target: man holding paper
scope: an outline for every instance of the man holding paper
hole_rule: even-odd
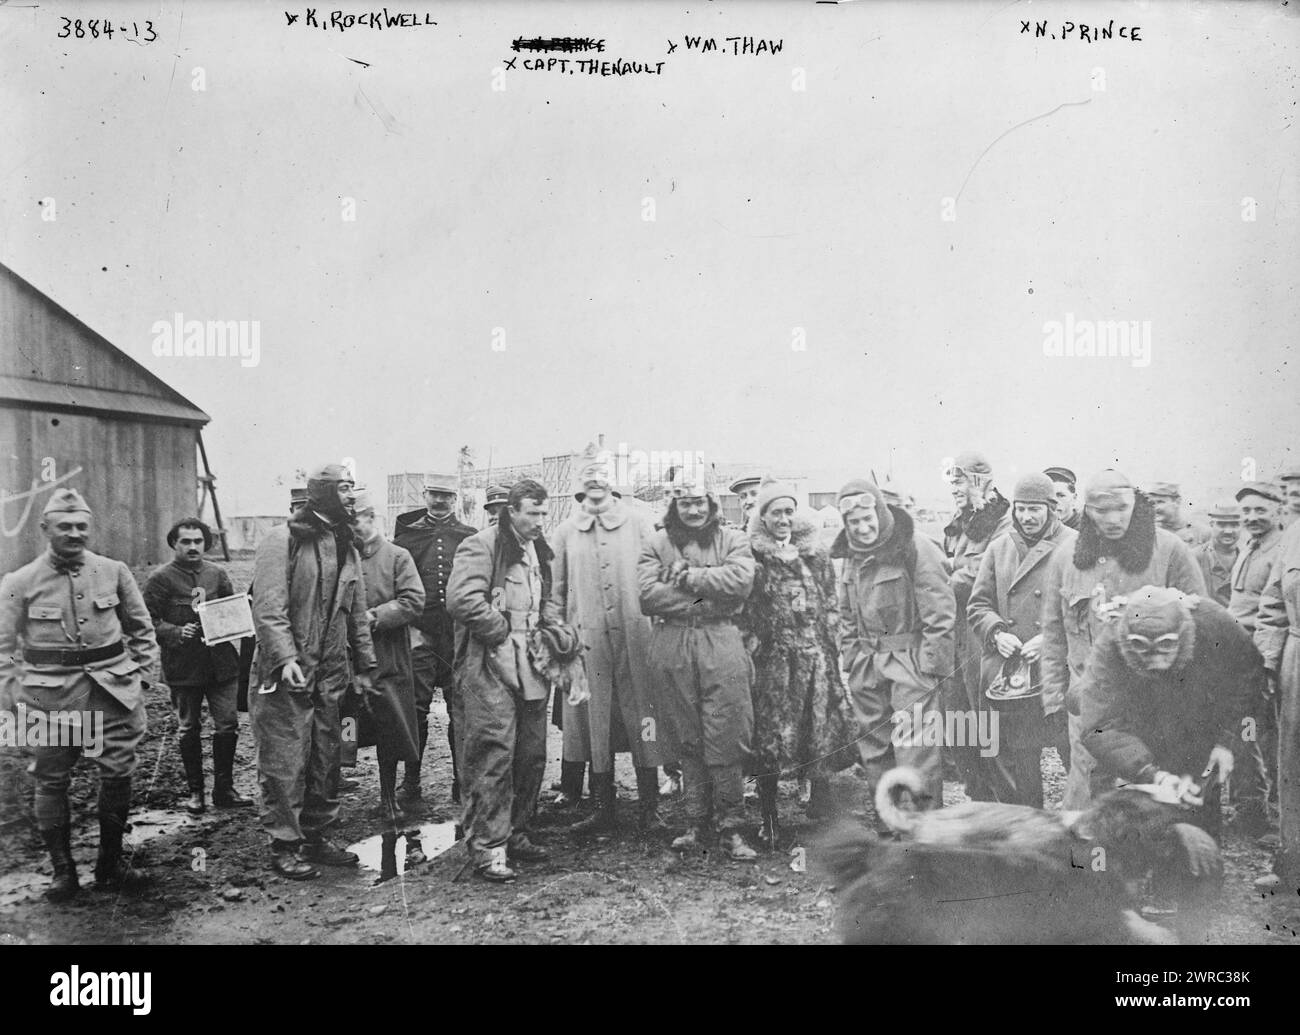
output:
[[[205,641],[198,612],[207,602],[232,597],[235,592],[227,571],[203,558],[215,540],[210,528],[197,518],[182,518],[167,533],[167,544],[175,553],[173,560],[153,572],[145,585],[144,596],[161,649],[164,680],[169,687],[177,716],[179,746],[190,796],[185,807],[192,816],[202,814],[206,810],[201,735],[203,701],[206,697],[213,724],[213,804],[220,808],[251,807],[252,800],[237,793],[233,784],[233,768],[238,735],[237,689],[239,656],[234,642],[224,642],[210,645]]]

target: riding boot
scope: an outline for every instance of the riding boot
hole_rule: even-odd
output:
[[[396,842],[398,835],[395,830],[388,830],[381,833],[381,863],[380,874],[375,883],[377,884],[385,882],[394,878],[398,875],[396,861]]]
[[[612,833],[615,828],[616,792],[614,782],[614,775],[612,771],[608,773],[592,773],[590,781],[596,805],[595,811],[588,817],[568,827],[570,833],[581,835],[596,835]]]
[[[417,725],[419,756],[417,762],[406,761],[404,767],[404,777],[397,794],[398,803],[407,804],[419,801],[422,797],[421,782],[421,765],[428,737],[429,722],[427,714],[418,716]]]
[[[76,895],[79,889],[79,884],[70,846],[70,826],[66,823],[61,826],[42,830],[41,832],[53,866],[53,884],[45,891],[45,896],[49,901],[58,902],[67,901]]]
[[[127,824],[131,794],[131,779],[127,778],[101,778],[98,802],[100,837],[98,860],[94,870],[97,886],[110,889],[131,889],[144,884],[148,879],[145,871],[133,868],[122,857],[122,843]]]
[[[254,804],[252,800],[239,794],[234,787],[233,772],[238,733],[233,731],[217,733],[213,735],[214,777],[213,805],[223,808],[237,808],[250,807]]]
[[[551,804],[551,808],[559,810],[571,809],[580,802],[586,762],[579,762],[562,761],[561,770],[560,791]]]
[[[659,813],[659,788],[657,767],[645,767],[637,766],[636,772],[639,808],[639,828],[642,833],[657,833],[666,829],[666,825]]]
[[[202,748],[199,730],[195,727],[182,734],[179,740],[179,748],[185,772],[187,786],[190,793],[185,805],[186,811],[192,815],[201,815],[206,811],[205,794],[205,785],[202,762]]]

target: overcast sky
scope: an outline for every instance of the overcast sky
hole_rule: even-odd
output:
[[[430,12],[436,27],[334,32],[304,25],[305,4],[112,2],[0,7],[0,259],[212,415],[204,437],[228,512],[281,512],[293,468],[348,455],[373,487],[394,471],[453,469],[459,445],[503,465],[580,448],[591,438],[767,465],[825,489],[874,466],[925,499],[942,495],[941,458],[972,447],[986,451],[1008,490],[1016,472],[1062,462],[1082,474],[1116,463],[1140,480],[1181,479],[1192,491],[1233,483],[1249,456],[1268,474],[1299,444],[1296,360],[1300,129],[1295,128],[1300,28],[1296,4],[800,3],[387,3],[390,11]],[[261,361],[152,355],[154,322],[184,319],[260,321]],[[563,56],[663,63],[662,74],[620,77],[523,70],[509,44],[516,36],[603,38],[606,52]],[[1149,321],[1151,361],[1044,355],[1047,322]],[[152,20],[158,40],[56,38],[64,19],[111,15],[115,25]],[[1115,39],[1091,43],[1022,34],[1021,20],[1061,22],[1114,19]],[[777,55],[687,51],[685,35],[780,39]],[[1119,25],[1140,25],[1140,43],[1119,38]],[[57,219],[41,220],[42,198],[55,199]],[[356,14],[384,5],[322,4]]]

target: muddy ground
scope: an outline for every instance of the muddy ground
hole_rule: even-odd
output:
[[[133,804],[137,864],[148,865],[154,879],[151,889],[139,895],[110,895],[87,888],[73,904],[50,905],[39,896],[50,875],[48,860],[35,838],[23,830],[0,833],[0,941],[28,943],[375,943],[833,943],[835,893],[801,862],[819,827],[803,817],[793,782],[782,786],[783,849],[752,864],[733,863],[715,852],[683,860],[667,848],[672,835],[648,840],[635,834],[635,777],[624,755],[618,769],[621,829],[613,838],[583,842],[568,836],[556,822],[540,828],[551,861],[522,866],[515,885],[488,885],[471,876],[462,844],[454,844],[417,871],[375,887],[376,870],[322,869],[322,878],[302,884],[269,872],[267,849],[253,810],[212,810],[200,819],[188,819],[181,808],[186,795],[170,703],[157,692],[148,703],[149,732],[141,747]],[[1251,881],[1268,871],[1268,852],[1229,832],[1225,842],[1226,889],[1208,939],[1212,943],[1296,943],[1300,922],[1300,895],[1255,893]],[[360,789],[346,794],[336,841],[351,845],[377,836],[378,778],[373,749],[363,749],[353,771]],[[424,804],[415,814],[424,825],[451,820],[450,759],[445,736],[445,711],[435,710],[423,774]],[[83,883],[89,885],[98,834],[94,816],[95,766],[82,759],[73,783],[74,849]],[[843,814],[870,814],[864,786],[850,771],[833,782]],[[251,737],[243,714],[236,777],[241,792],[255,796]],[[560,737],[552,728],[545,802],[559,770]],[[1049,804],[1058,804],[1064,775],[1049,752]],[[662,811],[675,834],[683,825],[680,798],[669,798]],[[425,847],[430,852],[451,836],[449,826],[430,828]],[[237,587],[246,586],[252,564],[241,560],[230,565]],[[949,804],[962,799],[959,784],[944,790]],[[205,760],[211,785],[210,745],[205,736]]]

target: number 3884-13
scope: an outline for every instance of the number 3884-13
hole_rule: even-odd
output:
[[[112,39],[116,31],[125,38],[147,43],[158,39],[151,20],[144,21],[145,34],[141,36],[138,22],[129,23],[131,31],[128,34],[126,23],[115,27],[110,19],[71,19],[65,16],[60,19],[63,23],[57,38],[97,39],[104,38]]]

